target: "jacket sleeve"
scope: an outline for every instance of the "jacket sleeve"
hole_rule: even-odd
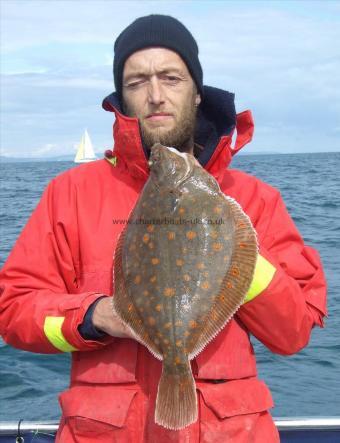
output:
[[[104,294],[90,292],[84,293],[77,293],[77,275],[75,267],[79,257],[75,256],[79,250],[78,242],[75,191],[68,185],[56,191],[56,185],[53,180],[45,191],[38,205],[18,239],[0,274],[0,333],[5,341],[12,346],[28,351],[43,353],[55,353],[98,349],[115,339],[106,335],[101,341],[83,339],[78,330],[90,305]],[[64,222],[60,221],[62,213]]]
[[[264,207],[254,225],[258,234],[259,252],[254,278],[245,302],[238,312],[238,316],[252,334],[256,337],[273,352],[288,355],[297,352],[308,344],[312,328],[316,325],[323,327],[323,317],[327,314],[326,303],[326,282],[318,252],[305,244],[287,211],[279,193],[275,193],[275,199]]]

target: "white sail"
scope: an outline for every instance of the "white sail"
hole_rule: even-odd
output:
[[[97,159],[96,155],[95,155],[92,143],[89,135],[87,131],[86,129],[83,135],[76,154],[74,161],[76,163],[80,163],[89,162]]]
[[[83,135],[80,143],[78,147],[78,148],[74,161],[76,163],[81,163],[84,157],[84,137]]]

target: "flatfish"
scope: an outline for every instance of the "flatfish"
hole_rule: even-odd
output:
[[[175,430],[183,428],[197,420],[197,396],[190,362],[216,336],[232,317],[243,302],[252,280],[258,251],[256,234],[248,217],[236,201],[222,193],[216,180],[198,164],[194,156],[157,144],[152,147],[150,158],[150,175],[118,241],[115,253],[114,277],[115,293],[113,300],[114,309],[138,340],[157,358],[163,361],[162,373],[158,387],[155,414],[155,422],[164,427]]]

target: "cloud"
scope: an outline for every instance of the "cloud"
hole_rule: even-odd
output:
[[[51,144],[56,151],[70,150],[80,137],[85,126],[89,126],[94,145],[107,147],[112,144],[111,135],[112,114],[101,111],[101,100],[113,90],[112,70],[113,42],[124,27],[137,17],[157,11],[176,16],[186,24],[198,41],[205,83],[235,92],[237,109],[241,111],[248,108],[253,110],[256,126],[254,141],[249,149],[256,150],[290,149],[295,150],[340,150],[337,128],[340,120],[340,92],[337,81],[340,65],[339,49],[335,42],[340,40],[340,2],[288,2],[272,1],[242,2],[182,1],[180,9],[177,2],[156,2],[82,1],[61,1],[38,2],[32,0],[3,2],[2,27],[3,74],[1,78],[3,115],[2,124],[2,143],[7,152],[20,150],[24,139],[27,150],[34,152]]]
[[[33,151],[32,154],[34,156],[39,156],[53,152],[57,147],[57,145],[56,144],[48,143],[43,146]]]

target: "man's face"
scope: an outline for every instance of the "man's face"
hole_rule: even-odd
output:
[[[135,117],[139,119],[143,141],[147,148],[151,148],[154,143],[158,142],[164,145],[175,147],[180,150],[191,151],[193,147],[190,143],[193,139],[197,107],[200,102],[200,98],[193,80],[184,62],[178,54],[168,49],[156,47],[141,50],[134,53],[126,60],[123,72],[123,86],[122,91],[124,112],[131,117]]]

